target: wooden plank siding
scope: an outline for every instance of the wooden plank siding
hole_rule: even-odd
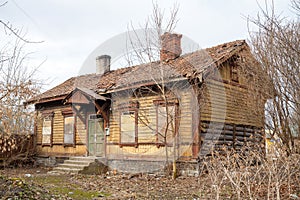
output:
[[[259,111],[258,106],[261,105],[254,102],[248,102],[248,96],[251,95],[248,90],[243,88],[237,87],[227,84],[221,83],[217,81],[210,81],[205,83],[203,87],[203,94],[201,106],[201,120],[222,122],[224,122],[224,120],[229,123],[241,124],[257,126],[258,127],[262,127],[262,114],[257,112]],[[224,114],[226,114],[225,119]],[[212,116],[214,119],[212,120]],[[214,111],[214,113],[211,112]]]
[[[64,145],[60,144],[54,144],[52,147],[48,146],[37,145],[37,151],[39,156],[53,156],[57,157],[62,156],[62,157],[69,156],[85,156],[86,154],[86,145],[77,145],[74,147],[65,147]]]
[[[189,159],[197,157],[201,148],[200,144],[205,136],[207,130],[203,130],[203,124],[212,123],[224,124],[217,132],[223,133],[217,139],[217,145],[219,145],[223,142],[236,148],[241,147],[245,140],[250,142],[254,141],[248,135],[248,128],[252,133],[251,137],[257,137],[257,143],[261,144],[263,136],[262,130],[263,122],[263,111],[264,99],[254,99],[252,90],[248,86],[249,80],[238,71],[238,78],[232,81],[230,71],[231,67],[229,63],[225,63],[218,72],[221,76],[221,80],[211,79],[204,80],[199,89],[200,90],[199,105],[197,98],[189,91],[180,91],[180,111],[178,135],[178,142],[179,146],[177,154],[182,159],[188,158]],[[107,138],[108,145],[107,150],[108,155],[113,157],[124,156],[128,158],[144,159],[149,158],[153,159],[154,154],[159,159],[164,159],[165,148],[168,148],[169,153],[172,154],[173,148],[164,146],[156,147],[155,144],[156,137],[155,132],[156,109],[153,101],[158,97],[152,96],[136,98],[131,99],[138,101],[140,105],[138,113],[140,120],[145,121],[145,115],[148,122],[153,129],[152,130],[142,123],[138,122],[138,146],[119,146],[120,142],[120,111],[117,104],[121,104],[127,97],[116,98],[113,103],[110,124],[111,135]],[[239,129],[243,128],[243,133],[247,134],[244,136],[237,135],[241,132],[235,130],[235,128]],[[222,129],[229,126],[235,127],[232,129]],[[196,114],[198,107],[200,111]],[[198,131],[200,127],[200,134]]]
[[[264,150],[264,136],[263,130],[264,116],[264,107],[265,99],[260,97],[255,93],[251,84],[254,84],[242,73],[238,67],[238,81],[231,81],[230,69],[232,68],[228,62],[220,68],[219,73],[221,76],[221,80],[212,78],[205,80],[201,87],[200,108],[200,124],[201,154],[209,154],[212,149],[207,149],[212,147],[217,151],[223,151],[225,146],[228,149],[239,149],[248,145],[253,146],[256,142],[258,148],[254,149]]]
[[[201,154],[211,154],[213,150],[223,154],[227,149],[231,150],[233,149],[237,151],[243,150],[243,152],[248,150],[255,149],[259,151],[263,154],[265,152],[264,141],[264,133],[262,129],[257,127],[246,125],[230,124],[226,123],[224,124],[214,125],[214,131],[210,130],[211,122],[207,121],[201,121],[201,141],[202,145]]]
[[[61,112],[61,109],[56,109],[54,110],[53,125],[53,144],[62,144],[64,140],[64,117]]]
[[[174,147],[159,146],[157,145],[156,124],[156,106],[154,101],[160,98],[157,96],[146,96],[130,99],[130,100],[139,102],[138,117],[138,146],[120,146],[120,114],[121,112],[117,106],[124,103],[124,99],[129,99],[122,96],[114,99],[112,110],[110,117],[110,136],[107,137],[107,153],[108,157],[115,158],[125,156],[126,158],[147,159],[154,160],[152,159],[165,160],[165,148],[167,148],[170,156],[173,152]],[[192,112],[193,112],[191,104],[191,92],[187,91],[182,91],[179,100],[179,107],[180,113],[177,119],[179,124],[178,131],[178,139],[181,143],[177,149],[179,155],[191,156],[192,152],[190,147],[193,139],[192,136]]]
[[[62,112],[67,109],[71,109],[71,105],[68,106],[57,106],[51,109],[51,107],[46,110],[38,111],[38,116],[36,132],[37,140],[37,147],[38,155],[45,156],[61,156],[82,155],[86,155],[86,137],[87,133],[86,126],[86,122],[82,121],[79,117],[75,117],[76,124],[75,133],[75,146],[64,146],[64,116]],[[53,118],[52,137],[52,141],[51,145],[42,145],[42,132],[43,122],[42,117],[43,119],[42,112],[54,112]]]

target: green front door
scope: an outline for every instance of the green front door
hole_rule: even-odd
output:
[[[99,115],[90,115],[88,122],[88,152],[89,156],[95,156],[99,157],[104,156],[104,122],[103,118],[99,117]]]

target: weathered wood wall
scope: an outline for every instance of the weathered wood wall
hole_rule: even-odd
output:
[[[200,89],[200,102],[196,107],[195,104],[196,98],[193,93],[185,91],[181,91],[180,98],[180,111],[178,137],[177,143],[180,144],[178,149],[177,156],[183,158],[195,158],[198,154],[201,148],[200,144],[206,136],[207,131],[203,128],[209,124],[208,122],[222,124],[219,129],[214,131],[209,131],[217,136],[215,149],[220,149],[221,143],[237,148],[242,147],[246,142],[253,142],[252,137],[256,137],[256,142],[261,144],[263,136],[262,128],[264,117],[264,99],[260,99],[258,95],[253,93],[253,87],[249,87],[249,81],[246,76],[238,67],[238,80],[233,81],[231,75],[231,67],[232,62],[226,62],[217,72],[217,76],[213,76],[205,79]],[[155,147],[156,134],[155,136],[156,123],[152,123],[156,120],[155,106],[152,102],[158,97],[154,96],[148,96],[130,100],[137,100],[140,104],[139,111],[139,116],[143,121],[147,121],[152,128],[150,129],[142,123],[138,123],[138,146],[124,146],[120,147],[120,111],[117,105],[122,103],[125,98],[128,102],[128,98],[124,97],[115,98],[112,111],[110,123],[110,135],[107,139],[107,154],[116,157],[121,156],[145,159],[144,156],[153,159],[156,154],[163,159],[166,146]],[[172,154],[172,148],[168,146],[168,151]],[[142,118],[147,115],[147,119]],[[201,131],[198,131],[199,126]],[[243,129],[242,133],[240,129]]]
[[[264,121],[264,107],[265,99],[260,95],[258,90],[254,90],[255,86],[250,84],[256,84],[251,81],[247,75],[238,67],[238,81],[231,81],[231,62],[226,62],[217,73],[205,80],[201,88],[200,106],[201,136],[201,141],[202,145],[200,154],[205,154],[209,153],[207,148],[211,148],[213,146],[215,150],[221,151],[224,147],[238,149],[246,145],[252,144],[251,147],[255,144],[257,148],[263,149],[264,139],[263,125]],[[203,146],[204,143],[207,146]]]
[[[256,102],[251,96],[251,91],[245,88],[213,80],[209,80],[204,83],[200,107],[201,107],[201,120],[231,123],[238,124],[250,125],[260,127],[262,127],[263,123],[263,110],[264,106],[263,101],[257,100]]]
[[[145,96],[129,99],[123,96],[116,96],[113,102],[111,115],[110,116],[110,134],[107,138],[107,155],[112,158],[127,157],[125,158],[164,160],[166,148],[168,148],[168,154],[169,156],[173,155],[174,149],[172,146],[167,147],[164,145],[157,145],[156,137],[156,106],[154,101],[160,99],[159,96]],[[177,119],[179,125],[177,139],[178,148],[176,150],[176,154],[179,156],[192,156],[191,144],[193,141],[193,136],[192,132],[193,128],[193,116],[192,112],[198,112],[196,109],[192,111],[192,104],[197,104],[196,100],[192,96],[191,88],[181,91],[178,99],[179,101],[179,114]],[[130,101],[139,101],[138,118],[138,142],[137,146],[122,146],[120,143],[120,117],[121,111],[117,105]],[[170,141],[171,145],[172,141]]]
[[[251,150],[255,149],[261,153],[265,153],[264,138],[264,131],[260,128],[252,126],[246,125],[241,124],[241,125],[236,124],[220,123],[214,123],[207,121],[201,121],[201,155],[203,156],[211,154],[213,150],[221,153],[227,150],[231,150],[233,149],[238,152],[239,151],[245,151],[251,149]]]
[[[60,144],[55,144],[51,146],[53,147],[47,146],[37,145],[37,155],[40,156],[53,156],[58,157],[63,156],[61,157],[70,156],[86,156],[86,150],[87,150],[86,146],[81,144],[79,145],[77,144],[76,146],[72,147],[69,146],[65,147],[64,145]]]
[[[224,63],[219,69],[206,78],[201,88],[201,114],[201,120],[223,122],[237,124],[241,124],[259,127],[262,127],[264,122],[264,108],[265,100],[262,94],[262,88],[257,88],[253,72],[249,72],[246,70],[250,67],[253,71],[258,66],[240,66],[236,60],[230,60]],[[233,81],[231,72],[234,67],[238,75],[238,81]],[[248,63],[254,63],[253,61]]]
[[[76,123],[75,134],[75,145],[70,147],[64,145],[64,116],[61,111],[68,109],[72,109],[70,105],[66,106],[46,107],[45,109],[38,111],[38,120],[36,125],[37,147],[37,151],[38,155],[47,156],[59,156],[86,155],[86,143],[87,137],[86,122],[81,120],[81,118],[77,116],[75,118]],[[42,112],[48,112],[46,113],[54,112],[53,118],[52,139],[52,145],[42,145],[42,134],[43,120]]]

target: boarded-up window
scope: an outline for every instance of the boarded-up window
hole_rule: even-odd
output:
[[[135,143],[136,141],[136,123],[137,125],[136,116],[136,112],[134,111],[127,111],[121,113],[121,143]]]
[[[235,82],[239,82],[238,69],[239,68],[235,65],[231,66],[231,80]]]
[[[70,117],[65,117],[64,120],[64,143],[67,144],[74,144],[74,116],[68,116]]]
[[[175,135],[175,124],[176,117],[175,113],[176,106],[174,105],[166,105],[168,106],[158,104],[157,107],[157,142],[160,143],[172,143],[173,141],[173,135]]]
[[[44,118],[43,121],[42,136],[42,143],[45,144],[50,144],[51,142],[52,126],[52,118],[48,117],[46,118]]]

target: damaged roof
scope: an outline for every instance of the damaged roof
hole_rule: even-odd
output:
[[[179,77],[189,79],[197,77],[202,75],[209,67],[218,66],[227,60],[231,57],[236,53],[242,50],[243,48],[248,46],[244,39],[235,41],[208,48],[183,55],[173,60],[166,62],[162,62],[158,61],[130,67],[114,70],[108,72],[102,76],[97,85],[98,91],[117,90],[115,89],[121,88],[132,85],[141,84],[151,82],[159,82],[163,80],[166,81]]]
[[[104,92],[113,90],[131,85],[142,84],[151,81],[158,82],[163,79],[166,81],[166,79],[183,78],[188,79],[198,77],[205,73],[207,69],[215,66],[219,66],[235,54],[248,46],[244,40],[239,40],[230,42],[183,55],[173,60],[166,62],[162,62],[158,61],[109,71],[103,75],[91,74],[83,75],[71,78],[51,89],[27,101],[27,104],[34,103],[38,103],[63,99],[77,87],[86,88],[90,90]]]
[[[96,90],[96,86],[101,76],[102,75],[92,74],[85,74],[87,75],[83,75],[75,77],[70,78],[64,82],[45,92],[30,99],[25,104],[38,103],[56,100],[61,100],[63,99],[74,90],[79,87],[82,88],[86,88],[94,91]]]

